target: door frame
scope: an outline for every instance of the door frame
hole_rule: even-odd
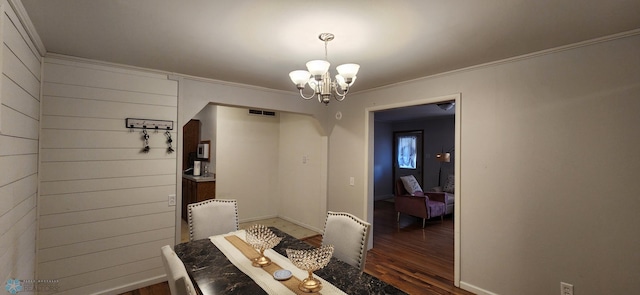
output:
[[[455,101],[455,132],[454,155],[456,160],[454,164],[454,170],[455,178],[454,189],[456,193],[456,200],[454,210],[454,285],[460,288],[461,258],[461,236],[462,232],[460,223],[462,218],[461,209],[464,202],[463,192],[460,187],[463,180],[461,176],[461,164],[462,160],[461,153],[461,119],[462,115],[461,111],[462,101],[461,92],[449,95],[419,99],[402,102],[392,103],[373,106],[365,108],[365,152],[365,174],[367,178],[367,182],[365,192],[365,198],[366,218],[373,223],[374,183],[374,113],[378,111],[411,106],[429,104],[450,101]],[[368,245],[373,246],[373,232],[369,237]]]

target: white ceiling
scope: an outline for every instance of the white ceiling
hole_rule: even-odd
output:
[[[323,32],[335,33],[335,39],[329,43],[328,57],[335,75],[335,65],[352,61],[362,66],[352,91],[360,91],[439,73],[512,57],[640,28],[640,0],[408,0],[404,1],[362,0],[340,1],[262,0],[258,1],[238,0],[231,1],[199,0],[114,0],[110,1],[62,0],[21,0],[48,52],[118,63],[293,92],[297,91],[287,75],[290,71],[303,68],[307,60],[324,58],[324,46],[317,36]]]

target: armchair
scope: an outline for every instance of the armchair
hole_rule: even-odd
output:
[[[436,198],[440,199],[443,198],[445,203],[446,209],[446,214],[452,214],[454,211],[455,198],[454,189],[454,181],[455,179],[453,174],[448,176],[447,181],[443,187],[439,186],[432,188],[432,191],[424,193],[433,198],[437,195],[443,195]]]
[[[424,228],[426,220],[440,215],[442,223],[446,208],[443,194],[436,194],[432,196],[427,195],[420,190],[413,190],[415,191],[409,194],[401,178],[396,181],[396,190],[394,200],[398,223],[401,213],[421,218],[423,219],[423,228]]]

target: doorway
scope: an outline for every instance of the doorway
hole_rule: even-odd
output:
[[[454,223],[453,244],[453,253],[454,257],[453,264],[453,284],[458,288],[460,284],[460,238],[461,234],[460,227],[460,209],[463,203],[463,197],[458,187],[462,181],[460,177],[461,172],[460,167],[460,151],[461,153],[460,140],[461,118],[460,114],[461,98],[460,94],[422,99],[400,103],[396,103],[385,105],[379,105],[372,107],[366,109],[367,117],[366,131],[367,169],[367,219],[373,222],[374,204],[374,199],[379,196],[374,194],[374,186],[378,189],[377,184],[380,180],[375,173],[380,170],[379,162],[374,162],[374,153],[377,148],[375,140],[375,129],[377,114],[384,112],[395,110],[401,111],[405,121],[408,115],[416,106],[430,105],[434,106],[439,103],[446,102],[455,102],[455,109],[451,109],[454,115],[454,157],[456,160],[454,164],[455,189],[456,193],[456,201],[452,218]],[[426,151],[424,153],[425,161],[436,155]],[[382,180],[392,184],[396,177],[395,172],[393,176],[389,175],[390,179]],[[432,180],[437,182],[437,176],[438,170],[436,169]],[[395,142],[391,145],[396,145],[394,136],[389,135],[389,140]],[[393,185],[390,185],[390,191],[393,191]],[[425,171],[426,176],[429,176],[429,171]],[[425,189],[431,187],[428,183]],[[373,246],[373,237],[370,241]],[[438,152],[442,149],[438,146]],[[394,169],[392,166],[388,169]],[[423,179],[430,179],[429,177]]]

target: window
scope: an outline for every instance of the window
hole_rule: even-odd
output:
[[[397,155],[398,167],[402,169],[416,169],[417,147],[417,135],[403,135],[397,137],[397,151],[398,151]]]

